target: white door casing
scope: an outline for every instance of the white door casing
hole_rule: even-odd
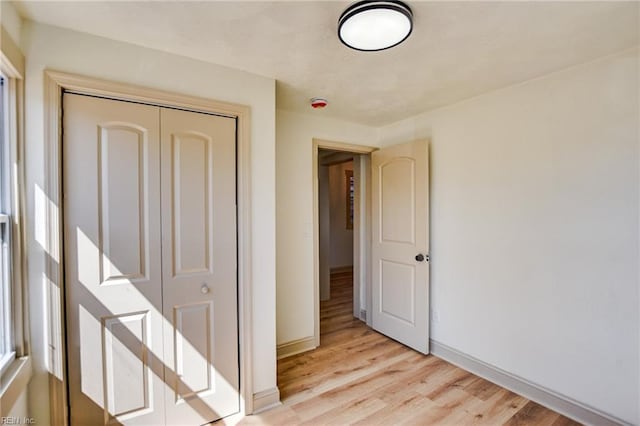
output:
[[[417,141],[384,148],[372,153],[372,328],[422,353],[429,353],[429,268],[428,255],[429,251],[428,206],[428,154],[426,141]],[[420,261],[418,255],[422,255],[424,260]]]
[[[238,380],[236,221],[235,200],[235,119],[65,93],[63,123],[65,271],[67,290],[69,381],[72,424],[201,424],[239,411]],[[193,125],[203,119],[218,123],[209,127]],[[209,292],[203,293],[196,281],[208,282]],[[167,186],[181,188],[172,192]]]

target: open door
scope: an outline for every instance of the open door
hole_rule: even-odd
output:
[[[429,274],[428,161],[427,141],[422,140],[381,149],[372,153],[372,325],[374,329],[426,355],[429,349]]]

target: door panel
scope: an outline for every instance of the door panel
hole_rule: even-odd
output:
[[[235,119],[65,93],[63,127],[65,269],[67,312],[71,421],[73,425],[124,424],[130,425],[199,424],[211,422],[239,411],[239,366],[238,362]]]
[[[165,354],[170,387],[165,398],[168,424],[200,424],[218,419],[239,411],[238,339],[237,320],[237,285],[235,135],[235,119],[176,110],[161,109],[162,178],[163,196],[162,200],[164,312],[171,313],[164,328]]]
[[[176,352],[176,371],[181,380],[176,395],[176,399],[183,398],[189,398],[197,394],[215,390],[213,382],[213,356],[214,346],[212,328],[212,301],[197,304],[175,307],[176,326],[175,324],[176,340],[175,344]]]
[[[383,242],[393,242],[415,244],[415,159],[402,157],[392,159],[379,167],[379,178],[380,188],[379,205],[381,218],[380,223],[380,237]]]
[[[381,303],[380,310],[382,314],[386,315],[405,322],[410,325],[415,325],[415,269],[414,265],[402,264],[381,259],[380,284],[381,293],[379,297]]]
[[[104,125],[98,125],[98,186],[100,213],[100,249],[103,254],[101,267],[102,277],[102,285],[138,279],[148,279],[147,274],[148,235],[145,226],[149,219],[148,199],[146,185],[148,180],[146,164],[148,164],[148,135],[144,128],[123,123],[109,123]]]
[[[162,299],[160,253],[160,190],[159,109],[155,107],[69,94],[63,96],[64,113],[63,170],[65,261],[65,277],[67,292],[68,343],[71,420],[73,424],[162,424],[164,420],[163,395]]]
[[[384,148],[372,153],[372,299],[373,306],[372,325],[374,329],[422,353],[428,353],[429,331],[429,261],[417,261],[416,254],[428,255],[428,161],[426,140]]]
[[[131,418],[143,412],[151,409],[149,397],[152,393],[150,388],[151,376],[149,361],[146,348],[149,344],[149,331],[148,312],[129,314],[104,319],[104,326],[102,347],[104,352],[103,367],[104,380],[106,384],[106,397],[108,412],[124,421],[125,417]]]
[[[173,192],[172,196],[174,244],[174,276],[185,275],[193,273],[210,273],[212,251],[210,233],[213,215],[210,206],[213,188],[210,181],[212,168],[212,141],[209,136],[196,133],[172,134],[171,145],[172,161],[173,165],[171,174]]]

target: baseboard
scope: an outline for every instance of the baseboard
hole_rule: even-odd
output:
[[[315,339],[313,335],[308,337],[304,338],[285,343],[277,346],[277,359],[280,359],[294,355],[311,350],[316,349]]]
[[[628,423],[622,420],[548,389],[477,359],[473,357],[431,339],[430,344],[430,353],[440,358],[503,387],[551,409],[563,415],[586,425],[611,426],[627,425]]]
[[[353,265],[345,265],[347,266],[334,267],[330,268],[330,273],[334,273],[349,272],[353,271]]]
[[[253,395],[253,414],[257,414],[275,407],[281,405],[279,389],[276,387],[258,392]]]

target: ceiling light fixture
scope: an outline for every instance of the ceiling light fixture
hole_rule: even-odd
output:
[[[393,47],[403,42],[411,34],[413,25],[413,15],[409,6],[400,1],[375,1],[368,0],[355,3],[345,10],[340,17],[338,23],[338,34],[341,41],[347,46],[356,50],[365,51],[378,51]]]

